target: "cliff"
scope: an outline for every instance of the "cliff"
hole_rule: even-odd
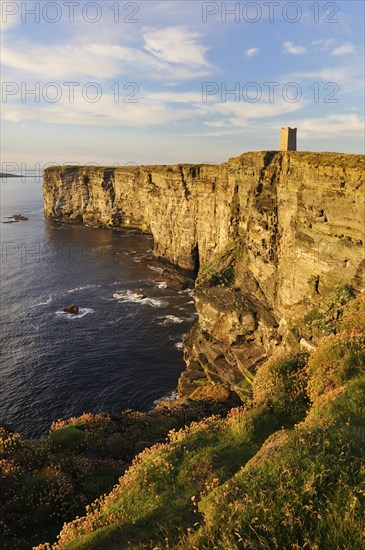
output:
[[[317,318],[324,315],[326,322],[333,321],[339,309],[325,301],[341,284],[358,291],[364,287],[364,242],[365,212],[364,157],[329,153],[275,152],[247,153],[220,165],[187,165],[104,168],[100,167],[54,167],[44,171],[44,200],[46,217],[55,220],[110,227],[129,227],[151,232],[154,238],[154,253],[174,264],[197,273],[196,306],[200,318],[186,341],[184,353],[187,367],[179,382],[180,394],[188,395],[201,385],[202,372],[211,381],[222,381],[243,398],[250,371],[281,347],[315,349],[318,325],[302,322],[304,316],[315,309]]]

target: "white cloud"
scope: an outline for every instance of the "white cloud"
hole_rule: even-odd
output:
[[[335,48],[331,53],[331,55],[338,56],[347,55],[355,52],[355,47],[354,45],[350,43],[347,43]]]
[[[312,42],[312,45],[318,48],[322,51],[327,51],[333,47],[335,42],[335,39],[331,38],[332,39],[322,39],[316,40]]]
[[[143,128],[166,125],[183,124],[204,125],[222,131],[237,128],[249,127],[254,120],[269,118],[294,112],[303,107],[305,102],[294,104],[281,100],[274,104],[270,103],[265,99],[255,104],[243,101],[239,103],[232,102],[222,103],[219,94],[210,98],[209,103],[202,103],[201,93],[195,92],[157,92],[143,93],[139,90],[135,96],[139,102],[135,104],[122,102],[122,96],[119,103],[115,103],[113,94],[104,90],[101,99],[96,103],[90,103],[82,96],[80,87],[75,92],[75,103],[70,103],[68,99],[68,93],[64,93],[61,100],[56,103],[45,103],[35,104],[32,97],[23,105],[15,97],[11,97],[2,107],[2,119],[17,122],[28,122],[33,121],[56,124],[85,124],[93,126],[114,126]],[[123,98],[126,93],[122,92]]]
[[[288,80],[300,82],[300,79],[316,81],[322,81],[321,87],[328,83],[335,83],[340,86],[341,100],[342,102],[345,93],[358,94],[363,95],[364,83],[364,78],[362,69],[362,65],[355,62],[351,64],[347,63],[346,66],[341,66],[322,69],[315,71],[307,71],[288,74],[283,77]],[[322,94],[326,92],[326,88],[322,88]],[[328,89],[328,93],[330,93],[331,89]]]
[[[67,78],[76,76],[80,78],[87,76],[91,77],[108,78],[113,76],[118,73],[118,66],[113,56],[98,55],[98,53],[93,46],[78,46],[65,44],[61,46],[56,46],[22,45],[16,49],[14,46],[12,49],[5,47],[2,50],[2,60],[3,64],[13,69],[32,74],[36,77],[44,77],[46,74],[49,79]]]
[[[315,71],[306,71],[294,73],[286,76],[292,80],[304,78],[302,79],[307,79],[322,80],[330,82],[342,82],[349,78],[351,73],[350,69],[341,67],[335,67],[333,68],[323,69]]]
[[[259,53],[260,49],[256,48],[250,48],[245,52],[245,56],[247,60],[249,60],[251,59]]]
[[[144,49],[103,42],[91,42],[87,44],[35,45],[20,43],[11,47],[2,47],[2,61],[3,65],[13,70],[27,73],[44,80],[46,74],[47,80],[60,79],[81,79],[88,76],[99,82],[100,79],[115,78],[121,75],[128,75],[129,79],[148,79],[179,82],[193,78],[205,76],[210,73],[211,68],[205,57],[206,48],[198,42],[198,36],[180,27],[168,27],[160,30],[143,29]]]
[[[0,17],[0,24],[1,34],[8,30],[12,29],[19,24],[21,20],[19,6],[14,2],[8,2],[6,7],[5,3],[0,7],[2,7]]]
[[[353,44],[349,42],[344,44],[336,45],[336,40],[332,38],[333,39],[324,39],[316,40],[312,42],[312,46],[321,51],[326,52],[330,52],[334,56],[338,56],[347,55],[356,52],[356,48]]]
[[[283,45],[283,52],[286,53],[297,55],[301,55],[305,53],[306,53],[306,48],[302,46],[295,45],[294,43],[290,42],[284,42]]]
[[[274,103],[269,103],[265,101],[253,103],[243,101],[239,103],[232,102],[222,103],[218,101],[211,104],[205,104],[200,107],[199,111],[209,117],[217,116],[221,117],[214,120],[207,120],[203,123],[207,126],[215,128],[230,128],[235,127],[246,128],[251,126],[253,121],[260,119],[267,119],[292,113],[298,111],[306,106],[306,102],[290,103],[282,100]]]
[[[171,63],[187,65],[204,66],[208,65],[205,55],[207,48],[199,42],[199,35],[191,32],[182,27],[168,27],[160,29],[144,29],[144,49],[161,60]]]
[[[329,115],[323,118],[307,119],[300,121],[299,125],[301,138],[308,139],[312,137],[324,137],[327,139],[337,139],[340,134],[345,140],[347,135],[348,136],[355,134],[363,136],[363,133],[365,121],[359,116],[355,114],[337,114]]]
[[[149,100],[165,102],[166,103],[200,103],[202,100],[202,92],[153,92],[148,94],[148,98]]]
[[[22,122],[33,121],[56,124],[75,124],[79,125],[85,124],[93,126],[119,126],[140,128],[175,123],[194,116],[194,109],[192,105],[190,109],[183,108],[175,109],[168,105],[157,101],[151,101],[137,93],[138,103],[124,103],[122,99],[117,104],[112,94],[108,95],[104,94],[98,103],[91,103],[85,100],[80,93],[75,93],[75,100],[73,104],[67,100],[67,96],[57,103],[51,104],[42,104],[35,106],[31,102],[15,104],[11,102],[2,105],[2,119],[15,122]]]

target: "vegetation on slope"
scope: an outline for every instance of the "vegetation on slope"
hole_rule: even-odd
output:
[[[226,418],[212,416],[178,431],[172,431],[166,444],[158,444],[140,454],[109,495],[102,497],[89,506],[86,516],[65,525],[54,548],[72,550],[140,548],[211,549],[261,548],[274,549],[319,549],[336,548],[356,550],[364,547],[365,478],[365,297],[361,296],[350,304],[336,328],[336,333],[323,338],[313,354],[283,357],[262,366],[254,381],[252,401],[244,406],[232,410]],[[48,544],[39,546],[39,550],[49,548]]]
[[[202,401],[186,407],[156,410],[153,414],[145,414],[134,411],[126,411],[120,415],[111,417],[105,414],[86,414],[80,417],[54,423],[48,435],[38,440],[29,441],[8,429],[0,427],[0,549],[27,550],[45,540],[54,540],[63,523],[85,513],[85,507],[102,493],[110,491],[131,462],[134,456],[146,446],[165,441],[167,433],[174,428],[179,428],[213,413],[225,414],[229,407],[211,401],[207,403]]]
[[[324,337],[311,355],[299,354],[271,359],[261,366],[254,379],[251,399],[243,406],[231,410],[226,417],[227,406],[209,401],[160,409],[149,415],[127,410],[121,416],[89,415],[54,423],[48,436],[36,441],[27,441],[5,428],[0,428],[0,547],[6,549],[28,549],[46,540],[38,549],[49,548],[64,522],[77,518],[62,529],[56,549],[141,548],[211,549],[260,548],[326,548],[361,549],[364,545],[365,361],[365,296],[360,296],[351,302],[346,298],[333,328],[334,333]],[[114,487],[112,493],[88,504]],[[134,455],[152,443],[132,462]]]

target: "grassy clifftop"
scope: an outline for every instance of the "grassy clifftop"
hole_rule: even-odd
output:
[[[314,353],[274,357],[260,367],[253,382],[251,398],[241,407],[232,409],[227,416],[214,414],[199,421],[191,421],[205,414],[184,410],[173,420],[172,412],[147,418],[142,415],[125,421],[128,430],[118,436],[110,430],[91,429],[85,418],[54,426],[51,435],[41,444],[49,445],[61,469],[68,463],[79,466],[84,476],[86,468],[90,468],[90,479],[85,481],[85,492],[90,488],[90,481],[102,476],[103,468],[93,470],[89,463],[103,447],[107,453],[114,448],[114,460],[126,461],[126,441],[147,436],[161,441],[137,456],[110,493],[87,506],[86,515],[66,524],[52,548],[72,550],[141,548],[158,549],[306,549],[362,549],[365,543],[364,522],[365,500],[365,295],[360,295],[347,306],[333,333],[323,337]],[[8,470],[1,479],[3,495],[29,459],[29,449],[18,445],[14,436],[6,439],[3,434],[2,467],[5,459]],[[28,512],[41,515],[42,506],[53,504],[45,484],[43,496]],[[18,501],[14,495],[11,510],[7,510],[8,529],[23,504],[19,493]],[[40,469],[36,477],[29,475],[25,486],[41,484]],[[33,461],[40,457],[41,442],[33,450]],[[51,464],[43,470],[44,478],[52,479]],[[175,423],[175,428],[163,443],[165,430]],[[49,543],[38,546],[38,550],[50,549]]]

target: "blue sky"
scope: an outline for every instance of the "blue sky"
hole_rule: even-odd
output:
[[[130,2],[103,1],[9,2],[2,0],[2,104],[2,163],[26,163],[29,170],[34,163],[165,164],[177,162],[220,162],[247,151],[274,149],[278,148],[279,130],[282,126],[298,127],[298,146],[302,150],[362,153],[364,144],[363,90],[364,6],[363,1],[235,2],[203,2],[195,0],[149,0]]]

